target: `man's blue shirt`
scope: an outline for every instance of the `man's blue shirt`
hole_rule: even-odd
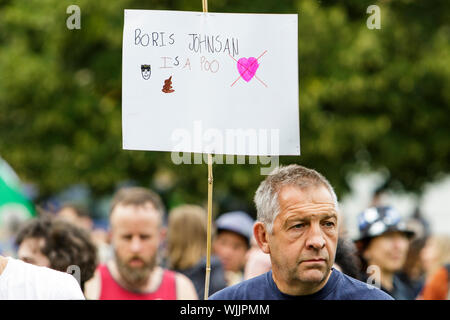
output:
[[[325,286],[317,292],[311,295],[297,296],[288,295],[281,292],[277,287],[272,277],[272,270],[266,273],[221,290],[209,297],[209,300],[291,300],[295,299],[299,300],[394,300],[391,296],[381,290],[358,280],[350,277],[333,268],[330,276]]]

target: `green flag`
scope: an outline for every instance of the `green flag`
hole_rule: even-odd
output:
[[[35,216],[35,212],[33,204],[23,195],[20,180],[12,168],[0,156],[0,227],[12,220],[17,221],[22,221]]]

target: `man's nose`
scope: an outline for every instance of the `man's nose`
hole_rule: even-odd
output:
[[[131,251],[134,252],[138,252],[140,250],[141,246],[141,241],[139,237],[133,237],[131,241]]]
[[[306,241],[306,245],[308,249],[320,250],[320,249],[324,248],[325,244],[325,240],[323,236],[323,233],[320,227],[321,226],[317,224],[311,224],[308,234],[308,237]]]

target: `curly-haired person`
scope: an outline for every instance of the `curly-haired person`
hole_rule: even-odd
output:
[[[44,216],[28,221],[19,231],[16,238],[16,243],[18,246],[18,258],[25,262],[40,266],[47,267],[58,271],[67,272],[79,272],[79,282],[82,290],[84,291],[84,283],[92,277],[95,271],[97,264],[97,250],[88,232],[72,224],[62,220]]]

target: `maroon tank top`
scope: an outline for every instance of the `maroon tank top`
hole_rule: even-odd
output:
[[[176,300],[176,287],[175,274],[173,271],[165,270],[163,272],[162,280],[157,290],[147,293],[137,293],[127,290],[120,286],[112,276],[109,270],[105,264],[101,264],[98,268],[101,276],[101,290],[99,299],[102,300]]]

